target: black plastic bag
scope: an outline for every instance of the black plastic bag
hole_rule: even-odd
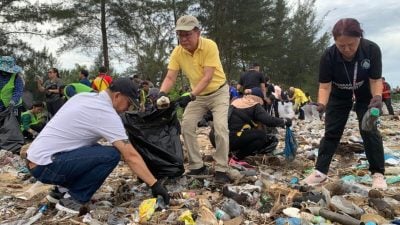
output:
[[[184,159],[181,140],[180,142],[180,125],[176,113],[175,105],[171,104],[170,108],[153,111],[149,113],[131,112],[127,112],[122,115],[123,122],[128,134],[130,140],[144,160],[147,166],[156,178],[173,177],[181,176],[184,172]]]
[[[24,137],[20,129],[20,126],[18,121],[14,113],[14,112],[13,108],[8,108],[2,112],[0,112],[0,149],[4,149],[12,152],[18,154],[20,149],[24,143]]]

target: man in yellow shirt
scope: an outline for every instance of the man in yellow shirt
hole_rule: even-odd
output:
[[[303,106],[309,101],[305,94],[302,90],[298,88],[290,87],[289,90],[289,97],[290,95],[289,100],[294,100],[294,105],[293,107],[295,112],[299,112],[299,117],[297,117],[301,120],[304,120],[304,112],[301,107]]]
[[[182,70],[189,80],[192,92],[181,100],[181,106],[187,106],[183,115],[182,128],[182,132],[185,144],[188,150],[189,160],[189,171],[186,175],[200,175],[207,174],[208,170],[203,161],[199,149],[196,132],[197,124],[208,110],[212,111],[214,123],[216,144],[216,152],[214,156],[215,163],[215,181],[218,183],[228,183],[230,180],[226,173],[228,166],[229,140],[228,121],[229,95],[229,89],[220,59],[218,47],[214,41],[201,37],[200,27],[197,18],[186,14],[178,19],[175,27],[180,45],[176,46],[171,55],[166,76],[162,84],[157,102],[158,108],[170,103],[166,93],[168,93],[175,83],[179,70]]]

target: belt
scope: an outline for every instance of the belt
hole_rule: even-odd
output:
[[[227,84],[227,81],[225,81],[222,85],[217,88],[219,89],[216,89],[216,90],[206,94],[200,96],[208,96],[212,94],[213,94],[219,90]]]
[[[38,165],[32,162],[27,159],[26,160],[26,165],[29,170],[35,169],[34,168]]]

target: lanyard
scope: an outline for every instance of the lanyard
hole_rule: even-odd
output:
[[[358,61],[356,61],[354,67],[353,79],[352,86],[353,97],[353,101],[355,101],[355,90],[357,77],[358,65]],[[351,82],[350,77],[348,72],[347,69],[347,68],[344,62],[343,61],[343,65],[348,79],[351,84]]]

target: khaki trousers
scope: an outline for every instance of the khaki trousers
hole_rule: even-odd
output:
[[[198,169],[204,165],[198,144],[196,131],[198,123],[209,109],[212,113],[215,132],[216,148],[216,152],[213,157],[216,162],[215,167],[215,171],[226,172],[228,168],[229,140],[228,119],[229,97],[229,86],[225,85],[215,92],[207,96],[196,96],[196,100],[189,103],[187,106],[183,115],[182,127],[182,131],[184,142],[188,151],[189,165],[189,170]]]

